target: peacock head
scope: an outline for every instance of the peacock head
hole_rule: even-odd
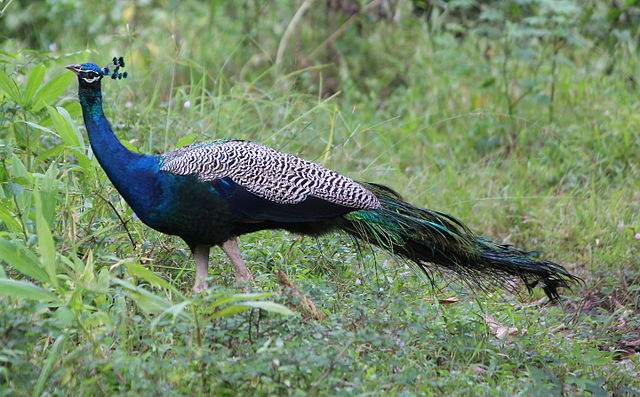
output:
[[[109,67],[110,66],[101,67],[93,63],[73,64],[65,67],[75,73],[78,77],[79,84],[81,88],[94,89],[99,90],[101,87],[101,82],[102,78],[109,75],[113,79],[121,79],[127,77],[127,72],[120,72],[120,68],[124,68],[125,65],[123,57],[115,58],[114,56],[113,60],[114,68],[112,72]]]

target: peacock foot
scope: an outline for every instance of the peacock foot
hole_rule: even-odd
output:
[[[192,289],[194,293],[201,293],[208,289],[208,285],[206,281],[202,280],[196,280]]]
[[[250,272],[244,273],[240,272],[236,272],[235,276],[235,280],[236,286],[245,292],[249,292],[251,288],[253,281],[253,277]]]

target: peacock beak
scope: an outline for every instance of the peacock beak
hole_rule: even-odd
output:
[[[72,64],[67,66],[66,65],[66,70],[67,69],[77,74],[79,73],[81,69],[81,65],[77,64]]]

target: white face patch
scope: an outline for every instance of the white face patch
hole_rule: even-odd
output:
[[[83,80],[88,83],[92,83],[100,79],[100,76],[97,76],[97,75],[93,77],[82,77]]]

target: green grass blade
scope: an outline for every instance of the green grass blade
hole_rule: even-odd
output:
[[[43,266],[49,277],[49,281],[56,287],[58,287],[58,282],[56,274],[56,252],[52,232],[44,216],[42,199],[40,193],[35,189],[33,195],[34,193],[36,212],[36,229],[38,240],[38,247],[40,254],[40,259]]]
[[[44,390],[45,384],[49,377],[54,364],[59,356],[61,347],[65,339],[65,335],[61,335],[57,337],[50,350],[44,365],[41,371],[37,381],[36,385],[32,394],[34,396],[40,396]]]

